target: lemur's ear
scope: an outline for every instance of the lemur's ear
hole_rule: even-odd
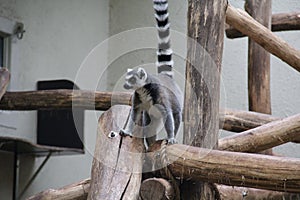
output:
[[[140,79],[146,79],[147,78],[147,74],[145,70],[146,69],[144,69],[140,67],[141,68],[138,68],[137,74]]]
[[[129,68],[127,69],[127,73],[131,72],[133,69]]]

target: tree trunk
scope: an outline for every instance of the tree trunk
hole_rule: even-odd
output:
[[[119,132],[120,128],[122,128],[127,118],[130,108],[129,106],[114,106],[109,110],[107,111],[100,117],[99,122],[97,139],[93,163],[92,168],[90,190],[88,197],[88,199],[95,200],[112,199],[110,200],[121,199],[138,199],[142,175],[142,167],[144,147],[143,140],[139,137],[120,137]]]
[[[252,111],[268,114],[271,114],[271,108],[270,85],[270,54],[253,40],[250,38],[248,38],[248,88],[249,110]],[[271,10],[272,0],[246,0],[245,6],[245,10],[257,21],[269,29],[271,28],[271,17],[272,13]],[[272,155],[272,148],[261,152],[265,154]]]
[[[189,0],[188,13],[188,50],[187,54],[185,100],[184,125],[184,144],[200,147],[211,148],[217,148],[219,121],[219,100],[220,78],[224,33],[224,23],[227,0]],[[216,198],[215,188],[210,184],[192,181],[185,181],[181,186],[181,194],[182,199],[203,199],[207,200]]]

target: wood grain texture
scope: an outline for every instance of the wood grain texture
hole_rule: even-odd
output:
[[[255,112],[244,111],[238,110],[225,109],[220,111],[220,117],[221,115],[220,122],[220,128],[226,130],[234,132],[240,132],[249,130],[273,121],[279,120],[280,118],[272,116],[267,114],[263,114]],[[299,143],[300,143],[300,134],[294,138],[292,142]]]
[[[288,13],[281,13],[273,14],[272,16],[271,29],[273,32],[282,31],[287,31],[300,30],[300,12],[292,12]],[[226,36],[231,39],[243,37],[247,36],[233,27],[226,24]]]
[[[72,184],[59,189],[52,189],[46,190],[37,194],[33,196],[28,198],[27,200],[75,200],[86,200],[88,195],[88,192],[90,188],[90,179],[86,179],[77,183]]]
[[[175,195],[174,190],[171,183],[164,179],[160,178],[151,178],[143,181],[142,186],[141,184],[140,196],[142,200],[173,200]]]
[[[250,38],[248,38],[248,94],[249,110],[267,114],[271,114],[271,105],[270,82],[270,53],[268,52],[253,40]],[[246,0],[245,5],[245,9],[253,18],[264,26],[269,29],[271,28],[272,0]],[[265,154],[272,155],[272,148],[261,152]]]
[[[183,138],[184,144],[200,147],[213,148],[217,148],[219,123],[219,111],[220,75],[222,58],[224,34],[224,28],[225,13],[227,2],[226,0],[188,0],[188,36],[189,38],[187,48],[186,76],[185,93],[184,120],[184,134]],[[181,186],[181,199],[186,200],[201,199],[210,200],[218,198],[216,189],[211,184],[185,180]]]
[[[248,92],[249,106],[249,110],[267,114],[271,114],[271,108],[270,85],[270,54],[253,40],[249,37],[248,44]],[[270,30],[271,24],[271,10],[272,0],[246,0],[245,7],[246,11],[257,21]]]
[[[242,133],[224,138],[219,140],[219,150],[233,151],[242,152],[258,152],[292,141],[296,139],[294,138],[299,138],[300,134],[300,114],[279,120],[274,121],[253,129],[251,129]]]
[[[129,138],[131,137],[122,137],[118,135],[119,131],[124,125],[130,110],[130,106],[113,106],[100,117],[99,121],[95,152],[92,167],[90,193],[89,191],[88,199],[97,200],[109,199],[113,200],[118,199],[129,199],[131,200],[138,199],[142,175],[142,167],[144,147],[142,139],[137,137]]]
[[[245,198],[247,200],[276,200],[291,199],[289,200],[295,199],[295,200],[300,198],[300,194],[291,193],[287,193],[274,191],[257,189],[241,187],[236,187],[221,185],[217,185],[219,192],[220,190],[221,198],[223,200],[241,200],[244,193],[246,195]]]
[[[72,107],[88,109],[89,110],[105,110],[109,109],[112,105],[120,104],[129,105],[131,94],[123,92],[125,93],[120,92],[116,93],[110,92],[102,92],[82,90],[72,90],[62,89],[60,90],[51,90],[29,91],[10,92],[6,92],[3,98],[0,102],[0,109],[5,110],[36,110],[59,109],[71,109]]]
[[[232,186],[238,186],[277,191],[300,193],[300,159],[288,158],[265,155],[223,151],[216,150],[212,150],[184,145],[175,144],[167,146],[167,156],[170,162],[169,167],[172,173],[176,177],[180,177],[186,180],[191,180],[215,183]],[[155,151],[155,148],[150,150]]]
[[[265,49],[269,52],[276,56],[288,64],[296,70],[300,72],[300,52],[291,46],[279,37],[274,34],[268,29],[255,20],[244,11],[240,9],[235,8],[230,5],[228,5],[226,12],[226,22],[248,36]]]

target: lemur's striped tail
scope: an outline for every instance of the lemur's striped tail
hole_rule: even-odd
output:
[[[155,13],[155,16],[157,24],[156,26],[158,31],[158,43],[157,60],[156,64],[158,69],[158,73],[163,73],[168,75],[172,77],[173,75],[172,69],[173,67],[172,50],[170,44],[170,28],[168,8],[168,1],[166,0],[153,0]]]

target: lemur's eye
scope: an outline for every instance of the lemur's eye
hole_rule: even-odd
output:
[[[135,77],[131,77],[128,81],[131,83],[135,83],[136,82],[136,78]]]

